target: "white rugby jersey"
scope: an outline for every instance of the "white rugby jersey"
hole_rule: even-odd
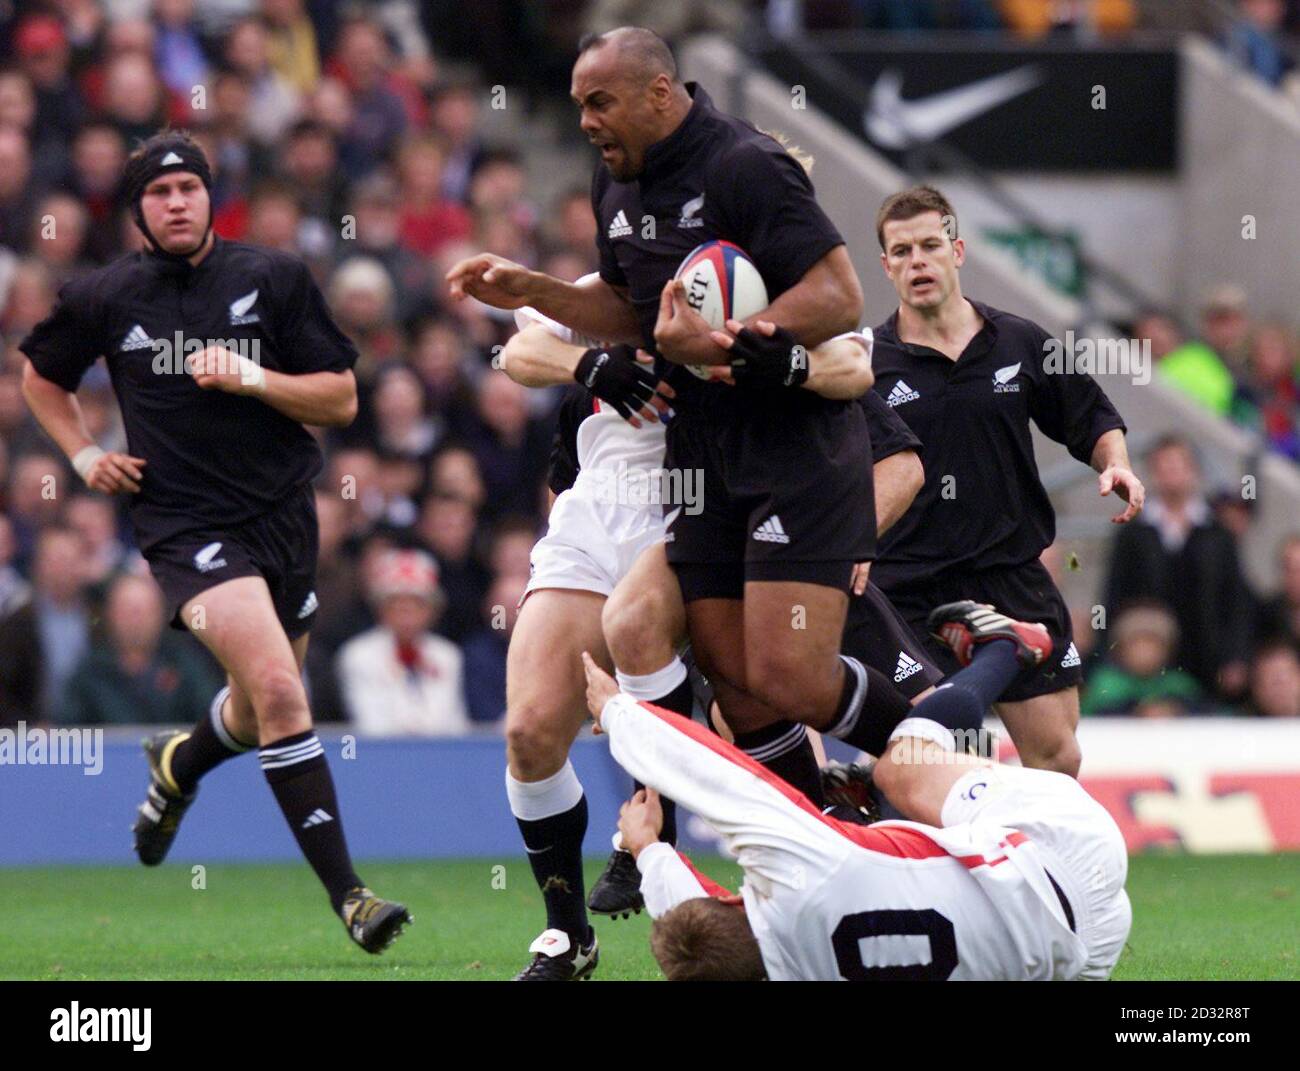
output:
[[[1088,961],[1084,942],[1072,931],[1033,841],[1019,831],[979,821],[940,829],[908,821],[859,826],[824,817],[802,795],[700,725],[619,694],[606,705],[601,718],[615,759],[632,775],[705,819],[720,833],[746,873],[741,892],[770,980],[861,980],[944,979],[1043,980],[1076,978]],[[640,858],[646,907],[655,918],[684,900],[714,892],[665,844],[645,849]]]

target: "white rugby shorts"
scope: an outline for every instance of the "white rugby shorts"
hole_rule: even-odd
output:
[[[643,506],[600,501],[571,487],[558,496],[551,511],[546,535],[535,544],[530,557],[531,574],[524,597],[536,590],[551,588],[589,591],[608,596],[645,548],[663,541],[665,529],[659,505]]]

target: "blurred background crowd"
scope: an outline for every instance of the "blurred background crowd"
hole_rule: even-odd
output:
[[[125,157],[138,140],[169,123],[191,129],[213,163],[215,230],[221,235],[299,254],[309,263],[340,325],[358,346],[361,413],[351,429],[321,434],[319,614],[306,670],[317,719],[352,722],[368,732],[450,734],[497,726],[504,712],[505,655],[533,544],[543,529],[556,392],[524,390],[493,369],[492,359],[514,328],[513,318],[470,301],[452,305],[441,281],[447,265],[484,249],[572,280],[595,268],[594,225],[587,193],[592,159],[565,98],[570,60],[581,32],[645,20],[672,37],[705,28],[738,32],[755,17],[779,36],[794,5],[808,23],[925,32],[957,28],[1035,37],[1051,33],[1122,34],[1142,25],[1143,5],[1125,0],[856,0],[838,3],[476,3],[310,0],[56,0],[0,5],[0,724],[190,723],[217,687],[216,666],[194,639],[167,627],[159,594],[131,543],[122,503],[85,492],[21,401],[19,342],[49,311],[63,282],[141,246],[118,186]],[[1141,467],[1151,494],[1145,517],[1117,538],[1102,623],[1083,607],[1075,630],[1090,671],[1084,712],[1156,716],[1230,710],[1266,716],[1300,716],[1300,535],[1281,546],[1282,589],[1255,593],[1243,577],[1236,546],[1250,519],[1249,501],[1205,486],[1193,444],[1169,439]],[[1156,312],[1137,323],[1167,378],[1215,412],[1257,430],[1278,453],[1300,459],[1296,342],[1291,325],[1253,319],[1246,294],[1228,285],[1207,296],[1197,338]],[[1224,46],[1274,86],[1288,79],[1300,2],[1245,0],[1233,8]],[[94,436],[107,449],[125,448],[116,406],[102,363],[88,374],[78,395]],[[556,145],[570,166],[555,172]]]

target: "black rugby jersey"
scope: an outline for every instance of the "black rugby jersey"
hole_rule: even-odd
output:
[[[130,254],[64,285],[52,313],[19,346],[41,376],[72,392],[95,359],[104,355],[123,418],[130,454],[147,460],[140,493],[128,496],[137,542],[142,550],[189,529],[237,525],[269,512],[319,473],[323,458],[311,434],[300,424],[255,397],[201,389],[182,367],[183,346],[193,340],[236,347],[267,369],[290,374],[348,371],[358,357],[355,347],[334,322],[305,264],[295,256],[218,238],[211,252],[196,266],[168,261],[145,251]]]
[[[1021,565],[1037,558],[1055,538],[1055,518],[1050,499],[1040,480],[1029,425],[1030,420],[1087,465],[1099,436],[1112,429],[1125,429],[1124,421],[1092,376],[1081,373],[1048,373],[1044,367],[1050,333],[1031,321],[972,301],[985,323],[956,362],[930,347],[899,343],[896,312],[874,331],[874,390],[920,439],[926,482],[909,509],[882,539],[872,578],[886,592],[956,572]]]
[[[869,390],[859,400],[865,411],[870,440],[873,464],[898,453],[908,451],[921,452],[921,440],[880,396]]]
[[[745,122],[715,109],[707,93],[695,83],[686,83],[694,104],[677,130],[647,149],[642,175],[628,183],[615,182],[604,163],[598,165],[593,176],[592,201],[596,218],[601,277],[609,284],[627,288],[638,317],[645,347],[654,352],[654,332],[661,292],[688,253],[698,245],[716,239],[731,241],[747,253],[765,281],[770,302],[798,282],[810,268],[844,240],[815,200],[812,184],[800,164],[777,142]],[[658,367],[678,393],[678,403],[687,404],[704,397],[729,401],[754,392],[704,382],[681,367],[659,360]]]

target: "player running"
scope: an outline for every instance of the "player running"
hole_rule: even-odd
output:
[[[140,862],[153,866],[163,861],[204,774],[226,760],[257,747],[264,775],[301,849],[353,940],[371,954],[381,952],[411,919],[405,906],[374,896],[352,867],[325,750],[315,734],[300,674],[317,605],[314,589],[318,532],[311,481],[321,469],[321,453],[304,425],[343,427],[352,422],[357,406],[353,345],[334,323],[303,261],[280,253],[220,239],[212,233],[211,172],[201,149],[183,132],[166,131],[149,138],[128,160],[123,184],[148,250],[127,255],[64,286],[56,310],[25,339],[24,393],[32,412],[90,488],[107,494],[128,492],[135,538],[168,602],[173,627],[188,628],[212,651],[229,676],[204,717],[188,732],[161,732],[144,742],[151,782],[133,829]],[[106,452],[93,443],[74,395],[82,375],[103,354],[123,416],[130,453]]]
[[[658,796],[649,790],[624,807],[619,827],[640,868],[653,927],[652,950],[669,980],[1039,980],[1106,979],[1115,966],[1131,926],[1131,908],[1124,888],[1128,856],[1114,820],[1073,779],[1053,772],[1006,767],[953,751],[953,741],[918,717],[900,723],[876,768],[877,783],[911,821],[890,821],[864,827],[825,817],[805,798],[738,750],[691,721],[620,694],[612,679],[587,658],[589,707],[621,765],[654,789],[668,792],[718,830],[746,874],[739,895],[728,895],[657,838]],[[1001,639],[989,642],[986,652],[1013,645]]]
[[[585,796],[567,754],[586,716],[581,654],[586,649],[607,664],[600,617],[606,599],[646,549],[663,543],[663,508],[690,508],[689,503],[674,501],[671,481],[664,485],[664,423],[674,393],[629,346],[603,347],[528,307],[515,311],[519,330],[502,351],[502,370],[524,386],[572,385],[562,406],[549,480],[554,499],[546,534],[533,549],[530,583],[510,644],[507,667],[507,794],[547,909],[547,927],[530,948],[534,956],[517,980],[574,980],[589,976],[598,962],[598,945],[585,911],[581,850],[587,824]],[[870,386],[869,341],[849,334],[812,350],[807,390],[859,394]],[[690,713],[692,696],[685,666],[673,651],[672,659],[651,677],[620,676],[621,685],[683,714]],[[675,808],[665,799],[662,837],[675,843]],[[676,619],[663,627],[677,637],[685,628],[678,598]],[[665,561],[654,583],[677,588]]]
[[[1035,462],[1029,421],[1099,472],[1100,495],[1115,493],[1128,504],[1114,523],[1128,523],[1142,507],[1145,489],[1130,467],[1123,420],[1090,374],[1047,370],[1050,335],[1035,323],[963,297],[958,273],[966,256],[952,207],[939,191],[921,186],[888,197],[876,215],[882,267],[899,295],[899,309],[875,330],[875,389],[920,438],[926,483],[909,510],[882,540],[871,576],[924,638],[926,617],[934,606],[963,598],[995,605],[1016,618],[1044,623],[1053,637],[1056,657],[1019,675],[995,707],[1027,765],[1076,775],[1081,759],[1075,733],[1079,716],[1080,657],[1073,641],[1068,608],[1038,556],[1055,538],[1055,517]],[[946,672],[955,664],[944,646],[929,638],[931,654]]]

